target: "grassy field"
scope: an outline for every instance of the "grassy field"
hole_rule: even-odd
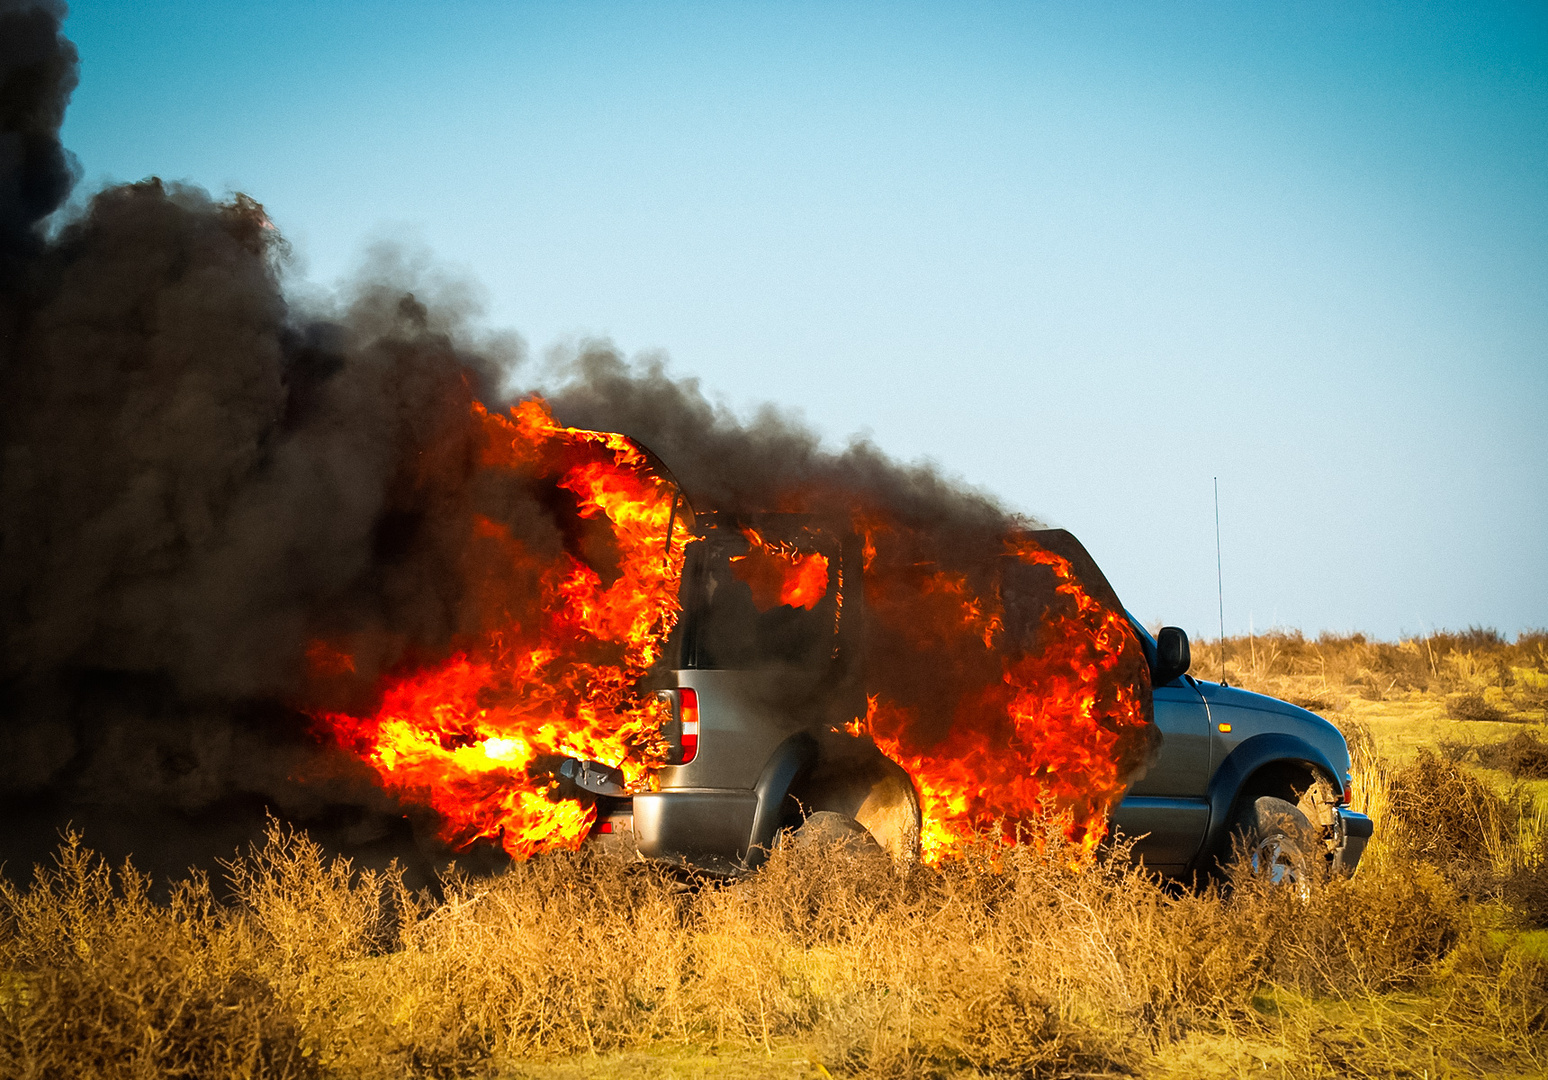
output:
[[[1272,634],[1196,645],[1192,670],[1200,678],[1220,679],[1222,670],[1230,683],[1306,706],[1331,720],[1353,738],[1370,738],[1370,750],[1390,767],[1411,764],[1428,751],[1462,763],[1498,791],[1523,790],[1539,799],[1548,798],[1548,747],[1542,745],[1548,726],[1548,633],[1524,634],[1511,643],[1489,630],[1474,630],[1462,633],[1443,633],[1396,643],[1368,641],[1361,635],[1307,639],[1298,634]]]
[[[1095,865],[1073,864],[1053,822],[1040,844],[1007,849],[983,843],[952,864],[906,872],[846,849],[778,851],[762,873],[729,885],[685,881],[647,866],[570,853],[538,858],[492,878],[449,877],[439,898],[410,894],[393,875],[358,874],[283,828],[230,867],[230,902],[195,877],[158,905],[132,868],[108,868],[74,841],[27,888],[0,886],[0,1076],[9,1077],[1075,1077],[1526,1077],[1548,1072],[1548,754],[1543,745],[1548,637],[1509,642],[1478,632],[1395,644],[1279,636],[1225,642],[1227,678],[1316,708],[1345,728],[1356,751],[1357,804],[1377,819],[1378,835],[1353,878],[1321,881],[1306,895],[1236,874],[1222,886],[1197,893],[1162,886],[1113,853]],[[1219,672],[1219,647],[1197,646],[1196,671]]]

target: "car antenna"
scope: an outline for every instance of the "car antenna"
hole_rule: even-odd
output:
[[[1214,480],[1215,517],[1217,548],[1217,596],[1219,607],[1220,642],[1221,686],[1228,686],[1225,671],[1225,640],[1223,618],[1223,574],[1221,557],[1220,524],[1218,485],[1218,475]]]

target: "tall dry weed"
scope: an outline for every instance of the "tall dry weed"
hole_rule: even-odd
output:
[[[205,879],[196,876],[174,887],[165,905],[151,900],[149,880],[127,864],[116,873],[82,846],[80,837],[71,833],[60,847],[54,866],[39,868],[29,889],[0,881],[0,1075],[21,1080],[197,1078],[304,1077],[316,1072],[302,1048],[302,1022],[263,971],[261,951],[246,922],[215,903]]]
[[[1393,843],[1352,878],[1329,877],[1307,892],[1276,887],[1237,868],[1227,887],[1190,891],[1164,885],[1128,864],[1121,847],[1092,864],[1064,847],[1056,828],[1017,848],[981,841],[947,864],[899,871],[890,861],[840,846],[777,849],[761,873],[734,882],[699,880],[591,853],[546,855],[489,878],[448,877],[440,900],[407,894],[397,873],[364,874],[277,825],[262,845],[229,866],[235,900],[221,905],[197,878],[157,905],[132,869],[112,874],[73,839],[28,888],[0,887],[0,1074],[8,1076],[211,1076],[428,1077],[497,1076],[517,1063],[677,1045],[769,1055],[797,1043],[835,1075],[899,1077],[1166,1073],[1180,1045],[1269,1046],[1295,1075],[1417,1074],[1445,1048],[1489,1067],[1528,1068],[1544,1062],[1543,963],[1515,946],[1422,845]],[[1403,795],[1384,803],[1382,828],[1414,830]]]

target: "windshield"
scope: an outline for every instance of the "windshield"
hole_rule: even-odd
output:
[[[1157,663],[1158,647],[1156,640],[1144,626],[1126,608],[1123,613],[1139,638],[1144,651],[1148,667],[1154,672]]]

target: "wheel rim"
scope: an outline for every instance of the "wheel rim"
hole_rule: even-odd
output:
[[[1298,847],[1288,838],[1280,834],[1275,834],[1261,840],[1250,854],[1250,864],[1254,873],[1264,875],[1274,885],[1290,885],[1304,896],[1308,890],[1308,884],[1302,871],[1301,862],[1303,857]]]
[[[1255,873],[1266,874],[1274,884],[1299,880],[1299,874],[1294,862],[1294,854],[1288,846],[1284,837],[1277,835],[1262,839],[1252,854],[1251,864]]]

